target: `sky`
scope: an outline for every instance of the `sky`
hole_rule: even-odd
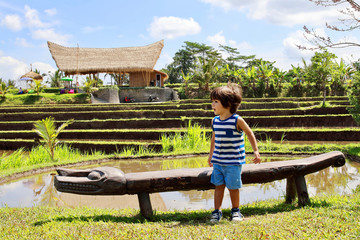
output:
[[[0,0],[0,77],[5,81],[9,79],[16,80],[22,75],[30,71],[30,64],[42,73],[53,72],[57,69],[56,64],[48,50],[47,40],[67,47],[110,48],[144,46],[163,39],[164,46],[155,68],[159,70],[172,62],[175,53],[184,46],[185,41],[203,43],[217,49],[220,44],[237,48],[241,55],[254,55],[258,58],[274,62],[275,66],[285,71],[291,69],[291,65],[303,67],[302,58],[309,62],[314,51],[299,50],[296,45],[310,45],[304,36],[303,25],[325,36],[329,36],[338,42],[347,39],[359,43],[360,33],[355,31],[340,34],[326,29],[325,24],[337,24],[339,18],[343,17],[336,8],[319,6],[307,0],[153,0],[101,0],[51,0],[11,0],[6,1]],[[348,62],[355,61],[360,58],[360,48],[346,48],[342,49],[329,50]]]

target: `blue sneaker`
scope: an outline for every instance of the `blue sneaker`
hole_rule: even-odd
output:
[[[220,221],[222,217],[222,215],[223,215],[221,210],[216,209],[216,210],[213,211],[211,217],[210,222],[212,223],[216,223]]]
[[[243,216],[240,211],[239,208],[232,208],[231,211],[231,221],[241,221],[243,220]]]

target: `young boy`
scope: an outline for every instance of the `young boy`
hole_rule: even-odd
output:
[[[216,116],[212,121],[213,132],[211,142],[210,152],[208,160],[209,166],[214,168],[211,178],[211,183],[215,184],[214,201],[214,205],[215,209],[212,213],[211,222],[219,222],[222,217],[221,207],[223,199],[225,187],[229,190],[232,206],[231,215],[231,221],[240,221],[244,219],[239,210],[240,198],[240,194],[239,190],[242,186],[241,176],[242,164],[245,164],[245,152],[243,132],[247,135],[253,149],[255,157],[253,160],[254,163],[260,163],[261,161],[257,145],[256,139],[252,131],[245,121],[239,115],[235,114],[242,100],[242,94],[240,86],[233,84],[228,84],[228,86],[218,87],[212,91],[210,97],[212,101],[212,107]]]

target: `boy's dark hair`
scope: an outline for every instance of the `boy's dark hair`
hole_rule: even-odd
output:
[[[210,95],[211,100],[219,100],[223,106],[223,107],[227,108],[230,107],[230,113],[235,114],[238,109],[241,103],[242,99],[242,90],[240,86],[236,84],[232,83],[228,83],[227,86],[218,87],[213,90]]]

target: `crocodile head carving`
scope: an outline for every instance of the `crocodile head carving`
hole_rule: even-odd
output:
[[[59,175],[55,176],[54,183],[55,186],[58,191],[63,192],[90,195],[107,195],[126,194],[126,180],[124,174],[120,169],[109,167],[99,167],[99,168],[80,170],[65,169],[61,168],[57,169],[58,174]]]

